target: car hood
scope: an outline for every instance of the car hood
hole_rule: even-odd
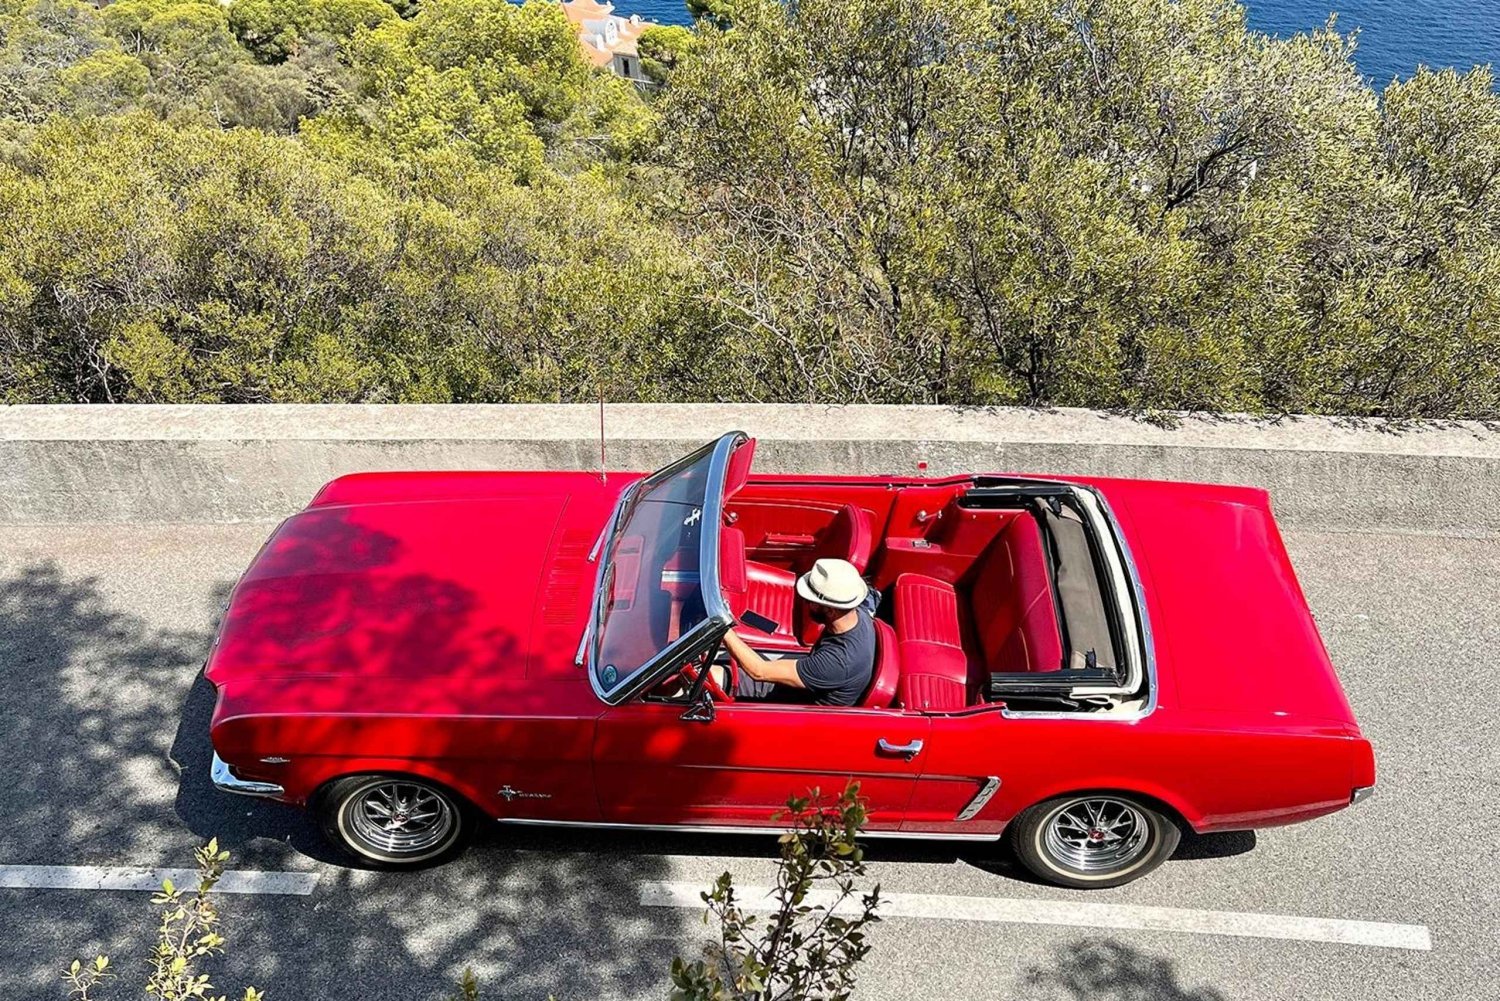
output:
[[[1158,662],[1171,673],[1161,700],[1192,710],[1239,713],[1274,720],[1290,717],[1328,721],[1353,729],[1355,720],[1295,574],[1274,519],[1265,490],[1197,484],[1094,480],[1119,515],[1146,592]]]
[[[428,710],[499,711],[491,697],[541,679],[582,677],[571,661],[588,616],[595,570],[587,555],[627,478],[612,478],[608,485],[587,474],[367,474],[334,481],[302,512],[280,524],[234,590],[205,672],[215,685],[257,695],[257,702],[296,699],[299,709],[347,709],[346,703],[394,702],[383,709]]]

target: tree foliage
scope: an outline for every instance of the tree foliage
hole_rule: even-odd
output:
[[[1281,42],[1247,31],[1240,6],[1215,0],[877,0],[864,4],[740,0],[733,31],[709,31],[665,97],[663,134],[697,227],[718,239],[709,285],[747,349],[734,355],[743,380],[767,398],[840,398],[962,403],[1068,403],[1102,407],[1324,411],[1419,416],[1490,415],[1500,406],[1495,359],[1500,185],[1494,166],[1500,102],[1487,71],[1422,73],[1377,97],[1351,65],[1352,42],[1331,28]]]
[[[665,83],[669,75],[688,54],[696,42],[697,36],[691,29],[679,25],[651,26],[643,31],[636,42],[644,71],[657,85]]]
[[[559,7],[547,0],[431,0],[398,8],[379,0],[119,0],[99,8],[74,0],[0,0],[0,398],[8,400],[570,400],[604,389],[614,397],[1076,405],[1148,411],[1184,409],[1489,418],[1500,415],[1500,105],[1490,71],[1423,70],[1377,94],[1352,64],[1354,41],[1334,26],[1283,40],[1251,32],[1233,0],[799,0],[719,0],[701,5],[696,29],[651,29],[639,40],[643,68],[663,86],[648,94],[589,65]]]

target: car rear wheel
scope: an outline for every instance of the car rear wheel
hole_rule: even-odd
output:
[[[1135,797],[1113,793],[1082,793],[1054,798],[1028,809],[1010,826],[1012,845],[1020,862],[1037,877],[1057,885],[1078,888],[1101,888],[1121,885],[1149,873],[1172,855],[1182,834],[1172,818]]]
[[[438,864],[460,854],[473,833],[474,821],[465,801],[447,789],[422,779],[400,775],[367,775],[339,779],[325,787],[318,799],[317,812],[324,831],[331,842],[369,866],[384,868],[419,868]]]

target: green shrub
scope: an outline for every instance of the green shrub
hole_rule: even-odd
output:
[[[857,882],[866,875],[862,848],[857,842],[867,814],[856,783],[851,783],[832,804],[821,801],[815,788],[809,797],[793,797],[779,818],[791,828],[781,838],[777,879],[766,920],[744,910],[728,871],[721,875],[711,890],[701,895],[719,926],[719,941],[709,948],[705,960],[672,962],[673,1001],[820,1001],[847,998],[856,984],[857,966],[870,951],[865,929],[878,919],[879,886],[862,893]]]
[[[1500,103],[1490,71],[1421,71],[1376,93],[1354,67],[1354,39],[1329,28],[1281,40],[1250,31],[1235,0],[801,0],[704,0],[697,28],[649,29],[640,40],[643,67],[665,85],[648,95],[588,64],[562,11],[550,0],[436,0],[394,7],[381,0],[117,0],[100,8],[73,0],[0,0],[0,401],[475,401],[719,400],[1071,405],[1137,411],[1315,412],[1403,418],[1500,418]]]
[[[226,941],[217,931],[220,922],[212,890],[223,874],[229,854],[219,849],[215,838],[194,853],[199,883],[190,893],[167,880],[150,901],[160,912],[157,939],[147,961],[148,970],[144,986],[145,995],[165,1001],[225,1001],[225,995],[214,995],[210,975],[200,972],[202,962],[221,952]],[[74,1001],[91,1001],[97,997],[96,990],[112,977],[109,957],[99,956],[87,964],[75,959],[62,976]],[[265,996],[253,987],[246,987],[240,1001],[264,1001]]]

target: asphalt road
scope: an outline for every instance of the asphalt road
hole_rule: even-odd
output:
[[[708,882],[726,867],[747,884],[772,880],[769,839],[494,830],[462,860],[426,874],[378,875],[335,867],[312,825],[288,807],[218,795],[206,783],[208,695],[197,675],[218,607],[269,525],[152,527],[80,526],[0,529],[0,865],[188,866],[193,848],[214,834],[234,853],[233,869],[317,872],[311,895],[223,897],[228,953],[211,968],[222,991],[254,983],[276,1001],[438,999],[466,964],[482,975],[488,999],[664,998],[670,957],[696,954],[706,933],[697,910],[641,907],[640,884],[658,881]],[[1500,746],[1494,656],[1500,645],[1500,540],[1383,535],[1288,533],[1292,554],[1363,727],[1376,746],[1381,778],[1376,797],[1352,810],[1299,827],[1196,841],[1150,878],[1120,889],[1079,894],[1028,882],[1001,853],[885,842],[871,846],[872,874],[887,892],[1133,904],[1428,925],[1431,952],[1157,932],[894,918],[878,926],[857,996],[868,999],[979,998],[1201,1001],[1252,999],[1500,998],[1500,814]],[[125,971],[137,967],[153,926],[146,893],[0,888],[0,1000],[63,997],[57,972],[72,956],[107,951]]]

